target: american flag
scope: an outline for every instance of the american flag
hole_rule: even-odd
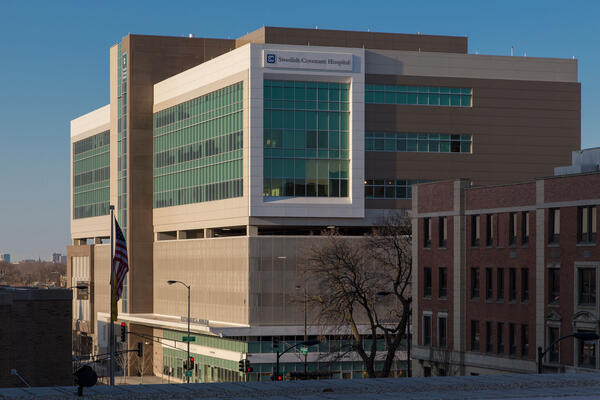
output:
[[[113,260],[113,265],[115,296],[117,301],[121,298],[123,287],[123,282],[129,269],[128,264],[128,258],[126,241],[122,231],[119,226],[119,225],[115,218],[115,234],[116,238],[115,243],[115,250]]]

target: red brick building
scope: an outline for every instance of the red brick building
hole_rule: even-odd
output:
[[[72,310],[72,291],[65,289],[44,289],[25,287],[16,287],[0,286],[0,387],[26,387],[25,381],[29,386],[65,386],[73,384],[72,369],[72,336],[71,332]]]
[[[416,185],[413,191],[413,360],[414,375],[475,374],[509,372],[536,372],[537,346],[545,348],[560,336],[582,331],[598,332],[600,311],[596,293],[599,283],[600,251],[597,244],[598,206],[600,202],[600,173],[541,178],[534,181],[498,186],[472,187],[469,180],[448,181]],[[567,338],[545,355],[544,369],[557,371],[600,367],[597,343]]]

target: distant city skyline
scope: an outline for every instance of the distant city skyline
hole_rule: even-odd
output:
[[[484,3],[469,1],[454,3],[431,1],[426,5],[400,3],[391,7],[387,2],[373,1],[366,7],[349,7],[347,2],[293,3],[263,2],[259,5],[250,2],[204,3],[180,1],[177,7],[157,1],[147,1],[144,5],[112,3],[82,3],[73,0],[55,3],[37,1],[19,2],[8,0],[0,6],[0,33],[8,39],[0,42],[0,49],[11,61],[0,64],[0,73],[5,77],[0,105],[3,123],[0,129],[0,182],[2,189],[2,206],[0,210],[0,243],[14,260],[46,258],[53,252],[65,253],[69,240],[69,121],[91,110],[108,104],[108,48],[129,33],[160,35],[235,38],[264,25],[294,27],[469,36],[469,53],[508,55],[514,45],[514,56],[576,58],[579,64],[579,80],[582,85],[582,148],[599,147],[600,99],[596,95],[600,90],[600,58],[596,41],[600,33],[595,17],[600,10],[599,3],[580,1],[569,2],[549,1]]]

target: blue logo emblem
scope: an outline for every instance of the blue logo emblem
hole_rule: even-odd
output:
[[[267,63],[271,63],[272,64],[276,63],[276,55],[274,54],[267,54],[266,59]]]

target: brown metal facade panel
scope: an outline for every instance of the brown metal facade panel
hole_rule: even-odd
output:
[[[130,262],[130,307],[129,312],[136,313],[151,312],[153,305],[152,276],[153,216],[152,212],[153,184],[153,88],[154,84],[229,51],[235,47],[235,40],[129,35],[122,40],[122,51],[128,53],[128,164],[128,246]]]
[[[365,152],[365,179],[384,179],[388,178],[438,180],[469,178],[477,185],[492,185],[532,179],[536,177],[552,175],[554,166],[570,164],[572,151],[580,149],[581,114],[580,83],[516,81],[508,80],[366,75],[366,84],[391,84],[429,86],[465,87],[473,88],[473,107],[465,108],[401,105],[367,104],[365,115],[365,131],[427,133],[471,134],[473,138],[473,154],[440,153]],[[368,203],[367,208],[373,207],[373,203]]]
[[[468,50],[468,37],[389,33],[317,29],[270,27],[263,27],[236,40],[236,46],[238,47],[247,43],[268,43],[289,45],[342,47],[353,48],[363,48],[393,50],[420,51],[454,53],[461,53],[466,54]]]

